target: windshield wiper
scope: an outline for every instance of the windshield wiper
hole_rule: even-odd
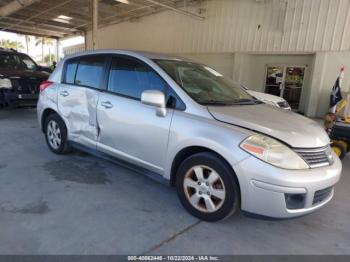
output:
[[[233,101],[232,104],[237,105],[246,105],[261,104],[262,102],[258,100],[254,99],[237,99]]]
[[[200,101],[200,104],[205,105],[219,105],[223,106],[227,105],[231,105],[235,104],[230,101],[224,101],[210,100],[206,100],[204,101]]]
[[[254,99],[234,99],[236,100],[229,101],[211,100],[209,100],[201,101],[200,104],[205,105],[213,105],[224,106],[241,105],[250,105],[261,104],[262,102],[258,100]]]

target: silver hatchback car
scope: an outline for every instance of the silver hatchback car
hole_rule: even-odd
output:
[[[101,50],[77,54],[64,59],[46,82],[42,83],[40,96],[37,109],[39,122],[49,147],[56,154],[66,154],[72,146],[136,167],[145,174],[164,179],[177,188],[179,198],[184,207],[194,216],[207,221],[216,221],[226,218],[240,209],[248,213],[277,218],[288,218],[307,214],[323,206],[330,201],[334,193],[334,186],[340,178],[341,162],[330,149],[328,136],[318,124],[300,115],[265,104],[256,100],[237,84],[226,79],[219,73],[208,66],[163,55],[119,50]]]

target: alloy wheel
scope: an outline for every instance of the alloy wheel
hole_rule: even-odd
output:
[[[58,150],[61,145],[62,140],[61,135],[61,131],[56,121],[52,120],[49,121],[47,128],[47,137],[50,145],[53,149]]]
[[[183,181],[183,185],[186,197],[188,201],[193,207],[202,212],[212,213],[220,209],[225,199],[226,193],[224,183],[220,176],[216,171],[209,167],[202,165],[198,165],[191,168],[186,174]]]

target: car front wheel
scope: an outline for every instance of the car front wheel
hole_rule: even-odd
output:
[[[184,161],[180,166],[178,171],[176,184],[179,198],[184,207],[194,216],[202,220],[212,222],[218,221],[226,218],[238,211],[240,200],[239,188],[233,172],[229,165],[222,159],[214,153],[206,152],[202,152],[191,156]]]

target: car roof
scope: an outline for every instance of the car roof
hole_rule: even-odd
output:
[[[4,53],[17,54],[27,55],[27,54],[19,52],[15,50],[10,49],[0,48],[0,53]]]
[[[98,50],[86,51],[77,53],[70,55],[65,58],[66,59],[77,57],[85,55],[100,54],[120,54],[129,55],[134,57],[152,59],[174,60],[185,61],[192,61],[187,59],[175,56],[165,54],[149,52],[118,49],[100,49]]]

